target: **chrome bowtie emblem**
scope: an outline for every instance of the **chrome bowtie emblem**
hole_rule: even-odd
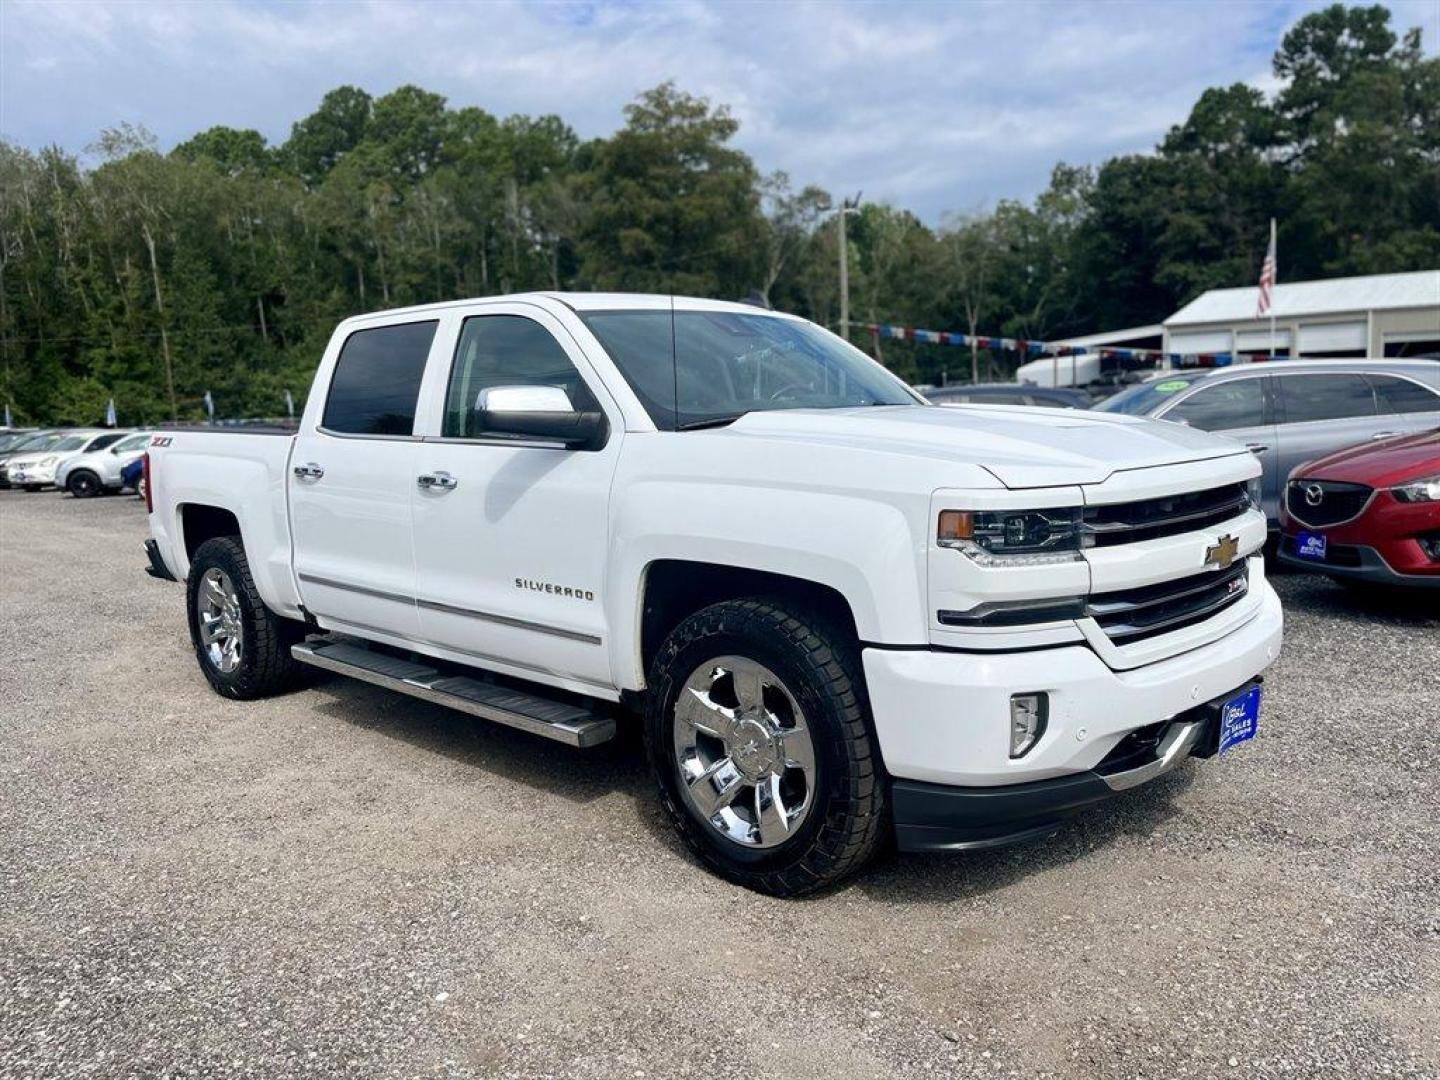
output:
[[[1304,497],[1307,505],[1314,507],[1318,507],[1324,499],[1324,490],[1319,484],[1311,483],[1304,488]]]
[[[1218,540],[1214,545],[1207,547],[1203,561],[1205,565],[1213,565],[1221,569],[1229,567],[1238,555],[1238,538],[1232,535],[1226,535]]]

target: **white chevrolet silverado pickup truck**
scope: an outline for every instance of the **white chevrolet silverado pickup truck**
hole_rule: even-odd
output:
[[[1283,615],[1259,554],[1266,537],[1255,458],[1240,445],[1183,426],[1116,415],[1004,406],[935,407],[841,339],[805,320],[745,306],[667,296],[532,294],[388,311],[343,321],[322,357],[298,432],[178,431],[154,435],[147,459],[151,573],[187,582],[188,625],[201,670],[218,693],[243,700],[284,689],[304,664],[331,670],[582,748],[600,743],[638,713],[662,805],[696,856],[728,879],[781,896],[822,887],[861,866],[891,830],[902,850],[966,850],[1044,835],[1075,810],[1249,738],[1257,724],[1260,674],[1280,651]]]

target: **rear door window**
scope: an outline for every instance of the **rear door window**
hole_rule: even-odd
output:
[[[1410,380],[1386,375],[1371,375],[1369,379],[1377,394],[1379,411],[1383,413],[1410,413],[1440,411],[1440,394]]]
[[[1351,373],[1298,373],[1279,376],[1284,421],[1288,423],[1343,419],[1371,416],[1376,414],[1375,397],[1365,377]]]
[[[412,435],[419,390],[437,324],[436,320],[356,330],[345,340],[332,375],[321,426],[331,432],[360,435]]]
[[[1263,378],[1251,377],[1220,382],[1203,387],[1165,413],[1163,418],[1172,421],[1182,421],[1200,430],[1215,431],[1261,426],[1265,421]]]

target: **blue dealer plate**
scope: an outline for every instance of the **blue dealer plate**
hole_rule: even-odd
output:
[[[1219,749],[1221,753],[1234,746],[1253,738],[1257,732],[1262,692],[1262,688],[1257,685],[1223,704],[1220,714]]]
[[[1299,558],[1325,562],[1327,554],[1327,538],[1322,534],[1305,531],[1300,531],[1297,536],[1296,543],[1296,553]]]

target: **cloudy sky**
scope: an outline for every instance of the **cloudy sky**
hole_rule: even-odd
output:
[[[1316,5],[1303,0],[1186,2],[750,3],[728,0],[443,3],[351,2],[240,3],[229,0],[106,3],[0,0],[0,135],[32,148],[53,142],[79,152],[105,127],[127,120],[148,126],[166,147],[211,124],[255,127],[275,143],[334,86],[352,82],[378,95],[409,81],[446,95],[453,105],[478,105],[496,114],[557,112],[583,136],[606,135],[621,123],[621,107],[639,91],[667,79],[731,107],[742,124],[739,141],[763,170],[785,168],[795,180],[909,206],[928,220],[1041,190],[1055,161],[1097,162],[1112,154],[1150,148],[1207,86],[1243,81],[1270,88],[1269,59],[1285,28]],[[1392,4],[1398,26],[1423,26],[1428,52],[1440,41],[1440,2],[1403,0]]]

